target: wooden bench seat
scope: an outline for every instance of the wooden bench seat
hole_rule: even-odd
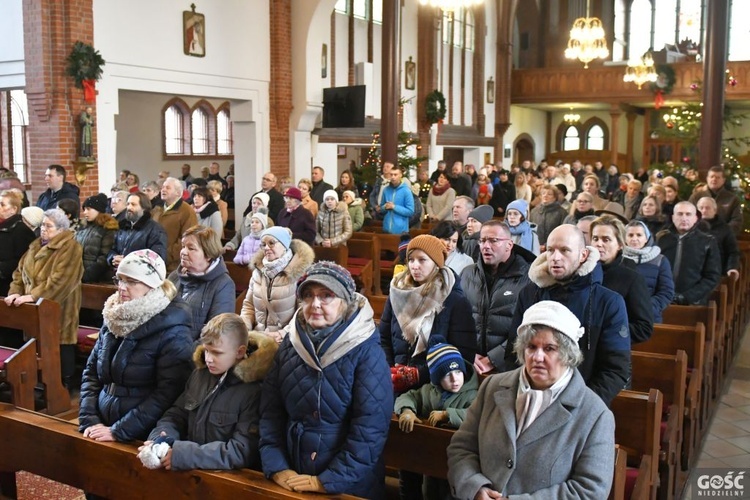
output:
[[[362,291],[367,295],[377,292],[374,287],[375,277],[374,269],[375,263],[374,257],[375,253],[375,244],[374,240],[364,240],[351,238],[347,243],[348,251],[349,252],[346,266],[349,270]],[[377,279],[379,282],[380,276],[378,271]]]
[[[662,414],[663,398],[661,392],[656,389],[650,389],[648,393],[625,390],[621,391],[612,402],[611,409],[615,417],[615,440],[627,453],[628,469],[626,473],[626,487],[625,498],[640,500],[655,499],[658,484],[659,426]]]
[[[60,351],[60,332],[61,316],[60,305],[56,302],[46,299],[39,299],[34,303],[27,303],[20,306],[8,306],[4,301],[0,301],[0,327],[10,328],[23,331],[25,340],[35,339],[38,380],[44,386],[43,400],[47,411],[51,414],[57,414],[67,411],[70,407],[70,395],[67,389],[62,385]]]
[[[334,247],[324,247],[319,245],[315,245],[312,247],[315,254],[315,262],[324,261],[331,261],[343,267],[347,267],[348,251],[348,247],[345,245],[341,245]]]
[[[12,349],[0,346],[0,381],[9,384],[11,391],[11,403],[21,408],[34,410],[34,392],[37,382],[37,359],[36,342],[33,338],[26,341],[19,349]]]
[[[235,291],[237,295],[243,294],[248,290],[251,276],[252,276],[252,271],[249,266],[242,266],[232,262],[225,262],[228,273],[235,285]]]
[[[245,469],[233,471],[178,471],[150,470],[142,466],[136,456],[138,444],[98,442],[83,437],[73,423],[0,403],[0,441],[4,450],[12,450],[12,453],[0,453],[0,469],[3,473],[4,496],[14,496],[15,492],[4,489],[14,487],[12,473],[23,470],[57,481],[112,500],[140,498],[196,498],[216,500],[255,499],[353,499],[357,497],[345,495],[326,495],[304,494],[287,491],[264,477],[261,472]]]
[[[113,285],[81,283],[81,310],[102,311],[106,300],[117,291],[117,287]],[[91,325],[79,324],[77,335],[77,349],[79,354],[87,357],[93,348],[96,341],[94,334],[98,334],[100,327],[99,325]]]

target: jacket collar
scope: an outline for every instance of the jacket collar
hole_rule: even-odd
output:
[[[547,259],[547,253],[545,252],[538,256],[532,264],[529,270],[529,279],[541,288],[547,288],[552,286],[562,284],[549,274]],[[588,257],[576,272],[576,278],[571,281],[575,282],[583,281],[578,278],[591,277],[585,281],[599,282],[602,282],[602,270],[599,261],[600,255],[598,250],[591,246],[587,246],[589,253]]]
[[[263,380],[270,369],[273,363],[278,346],[275,340],[268,336],[257,332],[249,332],[247,348],[248,355],[234,366],[232,370],[233,375],[240,381],[245,383],[249,383]],[[193,361],[198,369],[206,368],[204,353],[206,348],[201,343],[196,349],[193,355]]]
[[[139,230],[143,229],[151,218],[151,215],[149,211],[144,210],[144,215],[133,224],[125,217],[119,222],[120,229],[125,230]],[[125,211],[122,212],[125,213]]]

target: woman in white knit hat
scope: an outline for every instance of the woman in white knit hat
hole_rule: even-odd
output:
[[[79,418],[79,429],[84,436],[99,441],[120,441],[145,440],[156,423],[182,392],[193,367],[192,363],[191,312],[186,303],[178,297],[176,288],[166,277],[166,265],[159,255],[148,249],[131,252],[119,264],[115,281],[118,291],[106,300],[103,312],[104,324],[83,372]]]
[[[456,498],[463,499],[512,497],[517,494],[542,498],[606,498],[611,487],[614,462],[614,416],[600,398],[586,386],[576,367],[583,359],[578,343],[584,331],[576,316],[561,303],[542,300],[526,310],[513,347],[521,367],[489,378],[481,387],[475,401],[448,448],[448,478]]]
[[[339,200],[339,196],[335,190],[327,190],[324,194],[324,202],[320,205],[320,209],[316,218],[316,225],[317,233],[315,239],[315,244],[327,247],[334,247],[347,244],[345,243],[352,235],[352,223],[346,203]]]

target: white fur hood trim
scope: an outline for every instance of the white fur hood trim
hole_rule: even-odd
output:
[[[531,265],[529,271],[529,279],[541,288],[546,288],[556,284],[557,280],[549,274],[547,262],[547,252],[542,252],[534,261]],[[591,246],[586,246],[589,253],[587,259],[579,268],[576,274],[579,276],[585,276],[591,273],[595,268],[600,258],[600,254],[597,249]]]

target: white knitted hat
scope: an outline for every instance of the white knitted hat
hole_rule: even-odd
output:
[[[530,325],[544,325],[560,332],[570,338],[577,344],[578,340],[584,335],[584,329],[576,316],[564,305],[558,302],[548,300],[538,302],[530,307],[524,312],[522,322],[518,329],[519,332],[522,327]]]
[[[324,201],[329,197],[333,197],[337,202],[339,201],[339,197],[337,192],[336,191],[331,189],[332,190],[326,190],[323,197]]]

